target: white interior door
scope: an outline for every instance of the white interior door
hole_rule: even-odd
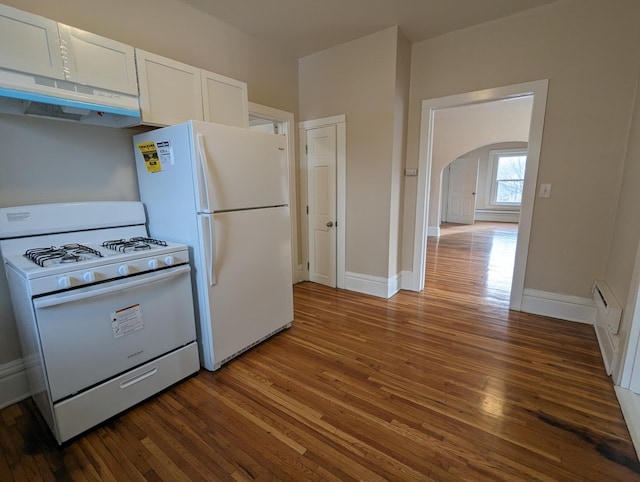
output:
[[[456,159],[450,164],[449,171],[449,192],[447,216],[447,221],[455,223],[466,224],[473,224],[475,219],[475,200],[478,170],[478,160],[464,159]]]
[[[336,125],[307,130],[308,197],[309,241],[309,280],[318,283],[332,287],[336,287],[336,238],[337,226],[336,191]]]

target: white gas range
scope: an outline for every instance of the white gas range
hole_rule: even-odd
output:
[[[191,286],[188,248],[180,244],[149,238],[145,225],[146,217],[142,204],[134,202],[93,202],[49,204],[0,209],[0,243],[32,395],[60,444],[197,371],[199,366]]]

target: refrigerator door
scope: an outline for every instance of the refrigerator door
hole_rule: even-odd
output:
[[[222,213],[207,217],[212,218],[211,236],[214,246],[209,248],[201,261],[199,288],[206,287],[206,298],[201,300],[201,307],[208,306],[210,327],[202,327],[202,349],[205,368],[212,370],[219,368],[221,364],[290,324],[293,319],[293,302],[291,268],[290,228],[288,206]],[[207,321],[201,315],[201,323]]]
[[[193,143],[197,191],[197,211],[205,213],[273,206],[288,205],[288,171],[286,155],[286,139],[282,136],[253,131],[246,129],[191,120]]]

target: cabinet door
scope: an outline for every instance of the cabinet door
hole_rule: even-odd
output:
[[[163,126],[177,124],[191,119],[203,120],[200,69],[138,49],[136,49],[136,60],[139,84],[141,113],[143,123],[151,125]]]
[[[137,96],[138,92],[134,48],[130,46],[83,30],[59,23],[58,28],[61,41],[64,66],[67,80],[73,82],[122,93],[126,93]]]
[[[243,82],[210,72],[202,71],[202,84],[204,111],[204,120],[209,122],[234,126],[248,128],[248,107],[247,84]]]
[[[9,7],[4,5],[0,5],[0,65],[4,68],[59,79],[64,79],[64,73],[60,48],[57,25],[54,21]]]

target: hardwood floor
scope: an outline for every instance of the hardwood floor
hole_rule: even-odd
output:
[[[0,480],[315,480],[471,480],[640,481],[640,468],[609,379],[605,373],[592,327],[508,311],[509,256],[499,256],[511,250],[516,232],[505,224],[473,230],[444,230],[441,238],[429,238],[426,288],[423,293],[401,292],[386,300],[307,283],[294,286],[295,320],[292,327],[212,373],[204,371],[59,448],[30,400],[15,404],[0,412]]]

